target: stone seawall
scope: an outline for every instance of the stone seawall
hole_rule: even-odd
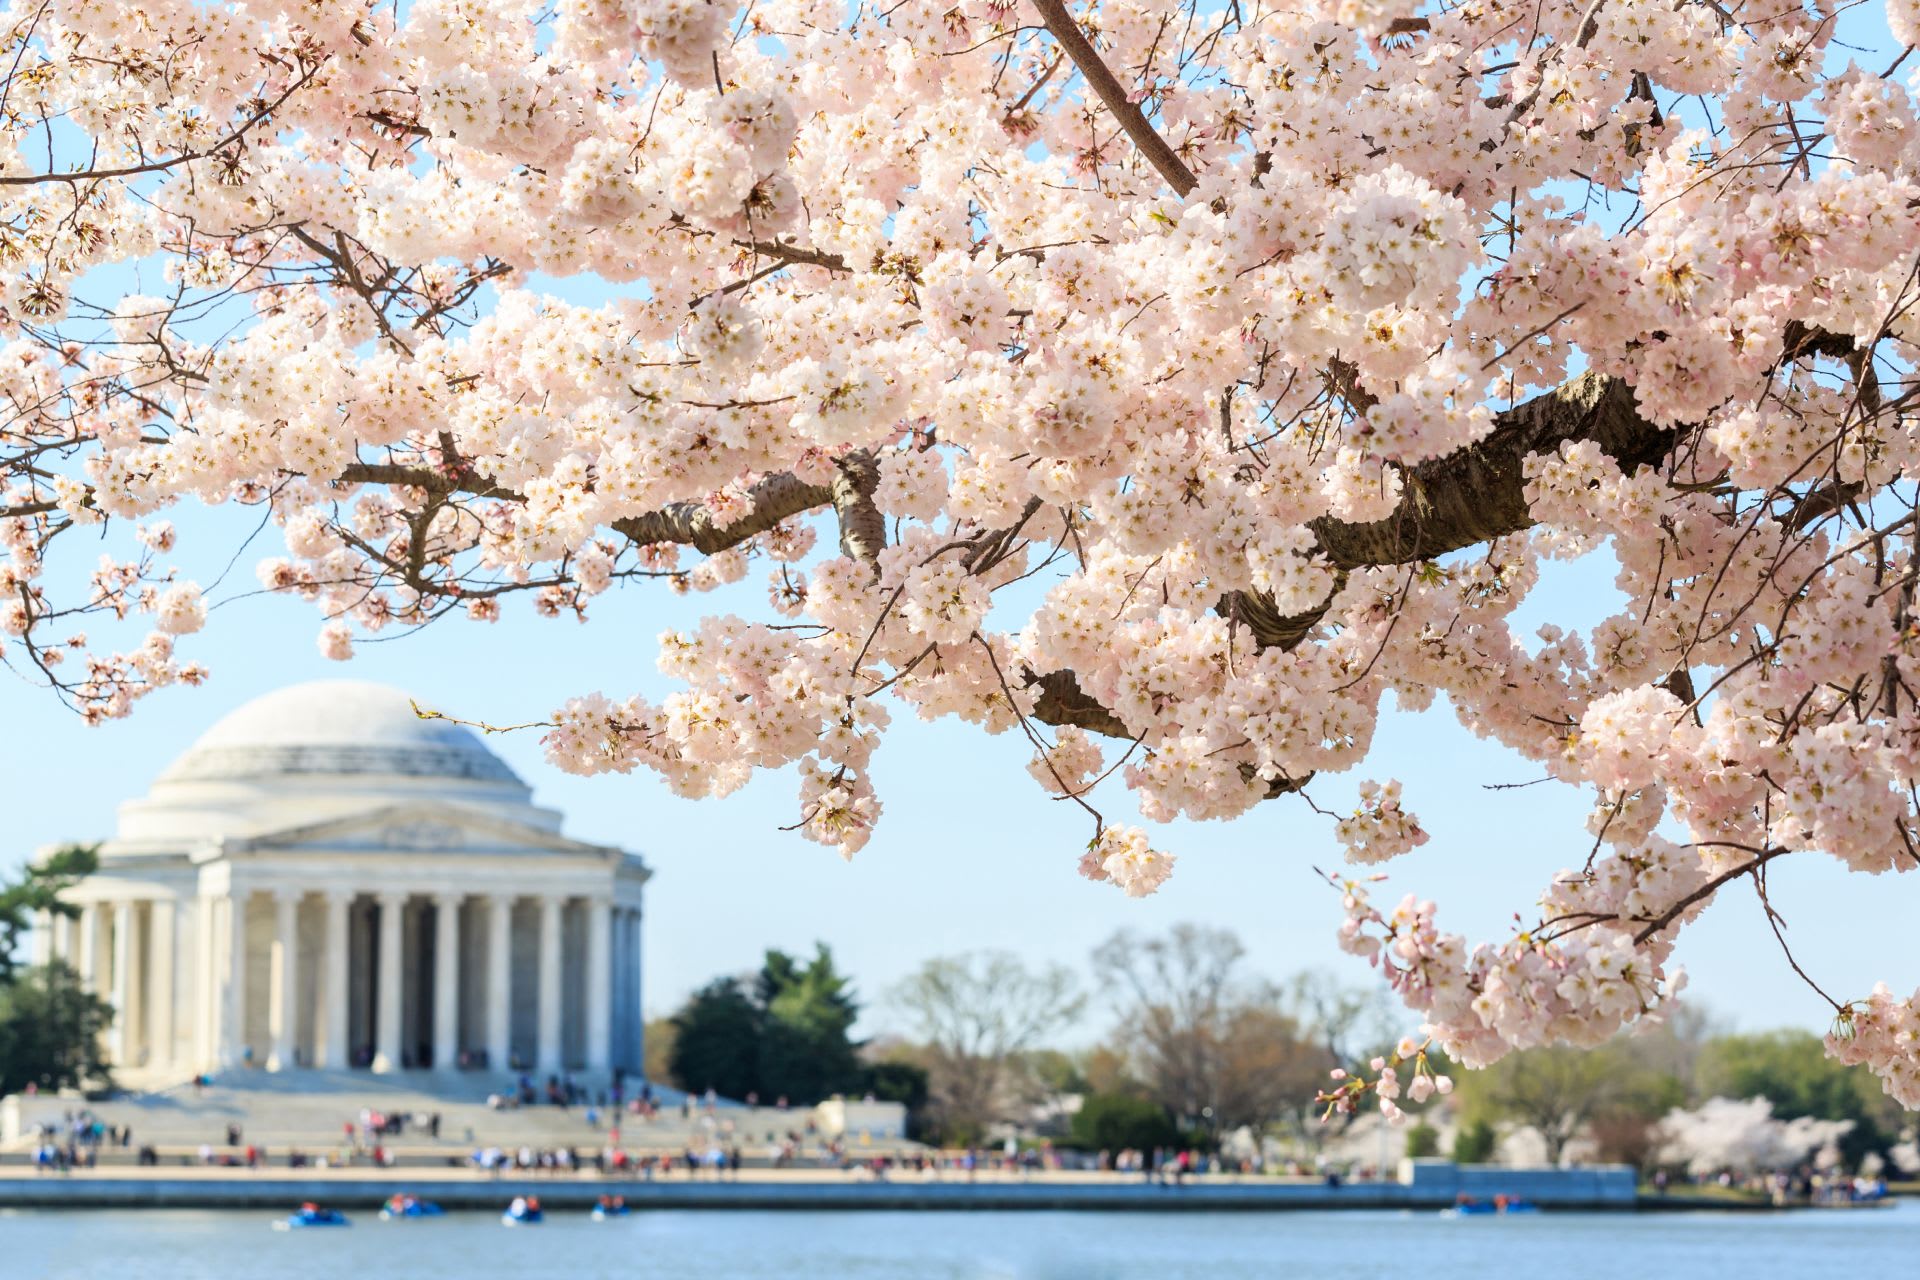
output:
[[[347,1210],[374,1210],[395,1192],[411,1192],[451,1210],[499,1210],[516,1195],[535,1195],[555,1210],[588,1208],[602,1195],[621,1194],[632,1208],[796,1210],[1016,1210],[1257,1211],[1352,1209],[1443,1209],[1463,1194],[1485,1201],[1502,1194],[1547,1208],[1630,1211],[1637,1204],[1631,1171],[1624,1170],[1461,1170],[1458,1178],[1440,1177],[1441,1170],[1421,1170],[1408,1182],[1354,1182],[1331,1188],[1322,1182],[1258,1177],[1200,1177],[1173,1186],[1118,1176],[1045,1175],[1028,1178],[903,1177],[882,1181],[827,1171],[799,1171],[783,1176],[749,1173],[738,1180],[492,1177],[456,1171],[389,1173],[345,1169],[320,1172],[249,1172],[218,1170],[162,1170],[0,1177],[0,1208],[202,1208],[288,1210],[308,1200]]]

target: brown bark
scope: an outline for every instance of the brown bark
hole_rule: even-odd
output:
[[[699,503],[677,503],[653,512],[615,522],[611,528],[638,543],[668,543],[692,546],[707,555],[732,548],[789,518],[833,502],[832,487],[808,484],[787,473],[777,473],[758,482],[750,489],[750,510],[743,518],[723,526],[716,526],[708,509]]]
[[[879,481],[878,463],[868,451],[862,450],[850,454],[839,462],[839,469],[831,485],[831,499],[839,520],[841,549],[848,557],[866,565],[878,576],[878,555],[885,546],[885,519],[875,504],[873,496]]]
[[[1631,389],[1621,380],[1587,373],[1497,416],[1494,432],[1472,446],[1413,467],[1404,474],[1405,494],[1397,509],[1381,521],[1355,525],[1326,517],[1311,524],[1321,551],[1335,566],[1346,569],[1422,561],[1525,530],[1532,524],[1524,493],[1523,463],[1529,455],[1554,453],[1562,443],[1592,440],[1626,472],[1663,461],[1677,439],[1678,430],[1656,426],[1638,415]]]
[[[1106,65],[1067,10],[1064,0],[1034,0],[1034,6],[1052,35],[1141,154],[1179,195],[1185,196],[1197,185],[1193,173],[1153,128]]]
[[[1117,716],[1081,689],[1073,672],[1063,670],[1040,675],[1026,672],[1026,686],[1040,690],[1033,709],[1034,718],[1055,726],[1071,726],[1107,736],[1130,739],[1134,736]]]

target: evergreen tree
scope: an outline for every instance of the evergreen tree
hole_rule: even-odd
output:
[[[760,1096],[769,1101],[783,1096],[794,1102],[811,1102],[859,1088],[862,1078],[857,1049],[849,1034],[859,1012],[849,978],[836,970],[829,948],[820,943],[812,960],[804,965],[784,952],[769,949],[756,985],[764,1016],[760,1056]]]
[[[25,867],[18,879],[0,885],[0,985],[14,981],[18,973],[18,954],[21,937],[33,926],[35,913],[44,910],[70,917],[77,916],[77,909],[59,899],[58,894],[76,880],[98,869],[97,846],[70,844],[57,849],[39,862]]]
[[[672,1019],[676,1037],[668,1059],[674,1079],[681,1088],[697,1093],[710,1089],[729,1098],[741,1098],[757,1090],[763,1022],[761,1009],[738,978],[720,978],[695,993]]]
[[[795,1105],[811,1104],[836,1093],[863,1091],[866,1079],[849,1033],[859,1009],[849,978],[836,970],[829,948],[821,944],[806,964],[777,948],[767,951],[761,970],[750,979],[721,978],[700,989],[672,1019],[673,1043],[667,1059],[675,1084],[696,1094],[710,1088],[723,1096],[745,1100],[750,1094],[767,1104],[783,1097]]]
[[[110,1085],[110,1070],[100,1045],[112,1020],[112,1006],[83,988],[76,973],[62,962],[22,971],[0,985],[0,1095],[17,1092],[32,1084],[42,1091]]]

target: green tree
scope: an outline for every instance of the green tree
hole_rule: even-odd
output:
[[[671,1020],[675,1033],[668,1060],[673,1080],[680,1088],[696,1093],[711,1089],[725,1097],[740,1098],[758,1090],[761,1036],[763,1023],[762,1010],[738,978],[719,978],[697,991]]]
[[[1177,1145],[1180,1141],[1179,1130],[1165,1108],[1156,1102],[1124,1095],[1090,1094],[1083,1098],[1080,1108],[1071,1121],[1071,1135],[1075,1144],[1085,1149],[1115,1151],[1126,1149],[1149,1150],[1156,1147]]]
[[[1614,1041],[1590,1050],[1556,1046],[1513,1053],[1483,1070],[1455,1074],[1463,1116],[1470,1120],[1506,1121],[1532,1127],[1544,1141],[1548,1163],[1559,1165],[1569,1142],[1582,1131],[1624,1115],[1655,1118],[1685,1101],[1685,1085],[1637,1058],[1631,1041]]]
[[[856,1091],[863,1080],[856,1045],[849,1036],[859,1008],[849,978],[836,970],[829,947],[818,943],[814,958],[804,965],[783,951],[769,950],[756,983],[756,995],[763,1013],[757,1091],[766,1102],[783,1096],[796,1103],[818,1101],[834,1094]]]
[[[1464,1122],[1456,1132],[1450,1157],[1458,1164],[1478,1164],[1487,1162],[1493,1156],[1497,1143],[1497,1135],[1491,1123],[1484,1119],[1475,1119]]]
[[[1843,1155],[1851,1164],[1870,1152],[1885,1151],[1904,1121],[1897,1106],[1885,1097],[1874,1078],[1862,1069],[1844,1066],[1825,1056],[1821,1037],[1801,1030],[1781,1030],[1763,1033],[1719,1036],[1708,1042],[1699,1056],[1696,1079],[1700,1097],[1767,1098],[1773,1103],[1773,1115],[1784,1120],[1805,1116],[1821,1119],[1854,1121],[1854,1128],[1839,1143]]]
[[[31,1084],[44,1091],[68,1088],[103,1087],[111,1084],[110,1071],[100,1045],[112,1018],[112,1007],[82,987],[75,972],[62,962],[27,970],[0,984],[0,1095],[19,1091]]]
[[[673,1017],[656,1017],[646,1021],[643,1033],[644,1056],[642,1066],[643,1079],[655,1082],[668,1082],[677,1080],[673,1065],[673,1055],[678,1036],[678,1026]]]
[[[671,1043],[665,1058],[673,1083],[692,1092],[714,1091],[735,1100],[756,1096],[767,1104],[782,1096],[796,1104],[812,1103],[836,1093],[863,1091],[862,1067],[849,1032],[859,1010],[848,978],[835,969],[829,948],[819,946],[813,959],[804,964],[781,950],[768,950],[761,970],[750,978],[718,978],[699,991],[671,1018]]]
[[[1409,1158],[1416,1159],[1437,1156],[1439,1152],[1439,1132],[1431,1125],[1420,1121],[1407,1129],[1405,1136],[1405,1155]]]
[[[0,885],[0,985],[14,981],[18,971],[18,954],[21,937],[33,927],[35,915],[41,911],[49,911],[72,918],[79,913],[75,907],[59,899],[60,892],[78,879],[95,871],[98,865],[98,845],[69,844],[56,849],[42,860],[25,868],[17,879]]]

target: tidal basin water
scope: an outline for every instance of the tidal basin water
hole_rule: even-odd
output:
[[[1758,1214],[1553,1214],[1455,1219],[1432,1213],[1359,1211],[1216,1214],[654,1211],[596,1224],[583,1212],[555,1215],[542,1225],[508,1230],[490,1215],[458,1214],[439,1219],[384,1224],[372,1212],[354,1215],[351,1227],[275,1232],[268,1213],[172,1211],[0,1211],[0,1276],[10,1280],[232,1280],[236,1277],[467,1280],[483,1277],[565,1277],[569,1280],[767,1280],[817,1276],[927,1280],[1240,1280],[1418,1274],[1425,1280],[1485,1280],[1525,1267],[1564,1280],[1675,1276],[1693,1280],[1813,1280],[1846,1272],[1892,1277],[1920,1275],[1920,1202],[1885,1209]]]

